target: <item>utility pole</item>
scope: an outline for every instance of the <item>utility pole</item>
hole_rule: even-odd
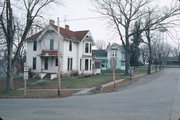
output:
[[[116,80],[115,75],[115,58],[112,58],[111,61],[112,68],[113,74],[113,76],[114,88],[116,88],[115,83],[115,78]]]
[[[58,80],[58,96],[60,96],[61,82],[61,78],[60,73],[61,75],[60,70],[60,30],[59,21],[59,17],[57,18],[58,30],[58,36],[59,34],[58,39],[58,56],[57,54],[58,60],[58,72],[57,76]]]

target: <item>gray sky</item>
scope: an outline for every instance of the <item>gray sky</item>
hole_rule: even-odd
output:
[[[93,17],[100,17],[101,15],[93,11],[94,9],[94,8],[91,2],[93,0],[64,0],[63,5],[64,6],[53,6],[47,13],[46,11],[45,20],[48,25],[48,20],[51,19],[57,20],[57,17],[60,17],[60,22],[61,20],[60,26],[64,27],[65,24],[68,24],[70,27],[70,29],[75,31],[82,30],[90,30],[93,36],[95,41],[99,40],[103,40],[107,42],[105,43],[112,42],[121,43],[118,36],[116,35],[110,27],[108,27],[107,21],[103,18],[87,19],[81,20],[72,20],[72,19],[90,18]],[[160,0],[156,3],[160,6],[163,6],[170,5],[171,1],[172,0]],[[64,22],[65,18],[67,20],[66,22]],[[68,21],[70,18],[72,21]]]

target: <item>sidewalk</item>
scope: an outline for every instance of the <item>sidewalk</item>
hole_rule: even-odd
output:
[[[96,89],[96,87],[91,87],[93,88],[88,88],[79,92],[78,92],[74,94],[75,96],[78,95],[86,95],[91,94],[91,91]],[[112,82],[111,82],[101,85],[102,89],[106,87],[114,84],[113,80]],[[132,79],[133,79],[144,76],[144,75],[148,75],[145,73],[138,75],[132,77]],[[126,78],[125,79],[121,79],[114,81],[117,83],[124,81]]]

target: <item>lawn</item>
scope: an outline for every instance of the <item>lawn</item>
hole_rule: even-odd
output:
[[[111,70],[105,70],[107,71],[102,71],[102,73],[101,75],[89,76],[83,77],[81,76],[65,78],[62,78],[61,83],[61,85],[64,90],[62,90],[61,91],[61,95],[60,97],[65,97],[70,96],[75,93],[79,91],[74,89],[79,89],[84,88],[88,88],[97,86],[113,81],[112,72]],[[27,88],[28,86],[26,98],[45,98],[58,97],[60,96],[57,96],[57,87],[57,79],[53,80],[47,80],[43,82],[39,83],[35,85],[29,84],[39,80],[37,79],[32,79],[32,78],[27,80]],[[17,90],[7,91],[3,90],[5,89],[5,79],[6,78],[0,77],[0,98],[12,98],[14,97],[19,98],[17,97],[23,98],[24,96],[23,91]],[[24,87],[24,81],[22,77],[18,76],[17,75],[14,79],[14,87],[15,89]],[[116,79],[121,79],[128,78],[130,77],[126,75],[125,76],[124,71],[116,71]],[[134,73],[135,75],[145,73],[147,69],[146,67],[137,67]],[[126,85],[127,80],[126,82],[120,84],[125,85]],[[66,90],[64,89],[73,89],[71,90]]]
[[[81,77],[77,77],[63,78],[61,82],[61,85],[63,89],[70,89],[83,88],[87,88],[101,85],[112,81],[112,72],[107,71],[109,72],[104,72],[100,75],[93,76]],[[36,85],[31,87],[32,88],[48,88],[50,89],[57,88],[57,79],[49,81],[48,81],[41,83],[40,83]],[[123,72],[117,72],[116,75],[116,79],[121,79],[126,77],[128,76],[125,76]]]
[[[61,83],[62,88],[65,89],[75,89],[88,88],[101,85],[109,82],[113,81],[112,72],[111,70],[106,70],[101,72],[103,73],[100,75],[90,76],[82,77],[78,77],[62,78]],[[32,79],[32,78],[27,80],[27,85],[29,89],[56,89],[57,87],[57,79],[53,80],[48,80],[44,82],[36,84],[37,85],[31,85],[29,84],[38,80],[36,79]],[[14,88],[23,88],[24,86],[24,79],[23,81],[22,77],[16,76],[14,80]],[[124,75],[124,71],[117,70],[116,73],[116,79],[121,79],[129,77],[130,76]],[[137,70],[133,73],[138,74],[145,73],[146,71],[146,67],[140,67],[135,69]],[[4,78],[0,78],[0,90],[4,90],[5,86],[5,80]]]

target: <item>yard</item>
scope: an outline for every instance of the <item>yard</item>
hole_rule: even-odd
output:
[[[105,70],[107,71],[102,71],[102,73],[101,75],[89,76],[84,77],[80,76],[67,78],[62,78],[61,82],[61,86],[63,90],[61,90],[61,96],[59,97],[65,97],[70,96],[75,93],[79,91],[79,89],[88,88],[97,86],[113,81],[112,72],[111,70]],[[30,98],[42,98],[47,97],[45,98],[57,97],[57,79],[53,80],[45,80],[44,82],[38,83],[34,85],[30,84],[38,80],[39,79],[28,79],[27,81],[27,85],[28,91],[27,89],[27,94],[25,97]],[[5,87],[5,78],[1,77],[0,78],[0,97],[3,98],[16,96],[17,97],[23,97],[23,90],[17,90],[17,88],[23,88],[24,86],[24,81],[22,77],[18,76],[17,75],[14,79],[14,86],[15,90],[11,91],[4,91]],[[125,75],[124,76],[124,71],[118,71],[120,70],[116,71],[116,79],[120,79],[129,78],[129,76]],[[142,67],[140,68],[136,68],[134,75],[141,74],[146,72],[146,67]]]

